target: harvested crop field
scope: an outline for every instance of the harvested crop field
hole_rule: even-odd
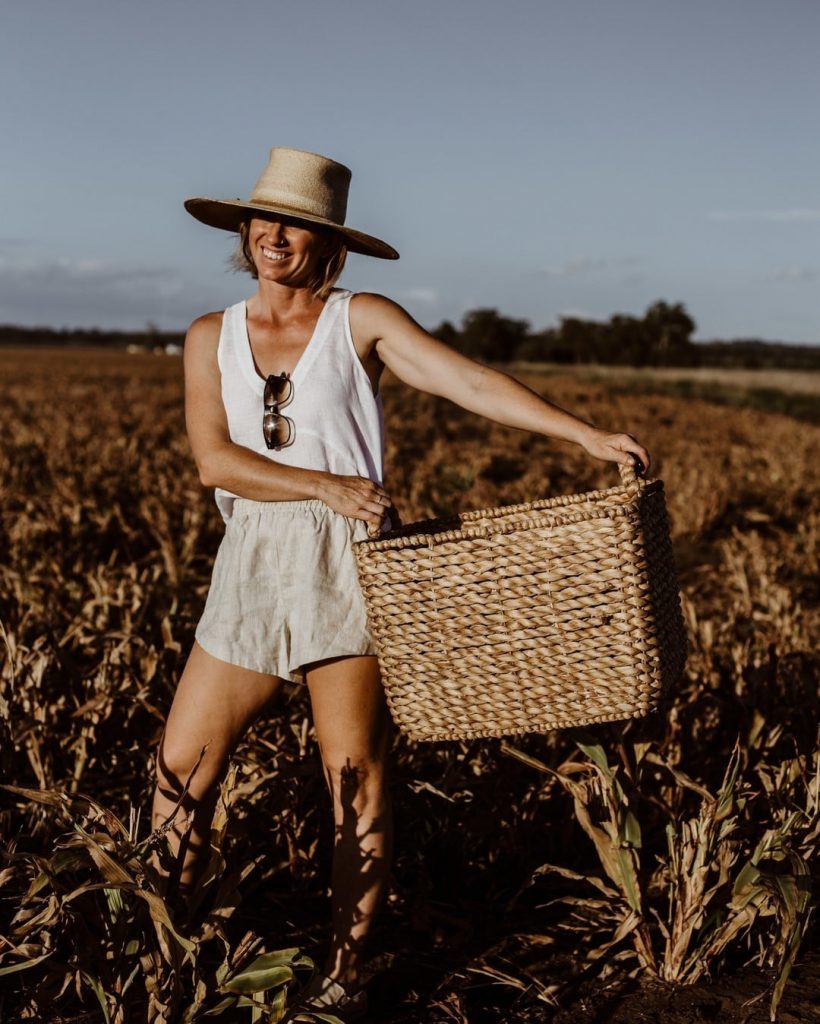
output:
[[[413,745],[396,738],[392,784],[398,822],[392,892],[372,943],[372,1021],[589,1024],[743,1022],[818,1020],[820,961],[815,917],[820,817],[818,545],[820,427],[777,412],[612,386],[606,379],[555,374],[522,376],[536,390],[598,424],[631,431],[648,446],[666,486],[690,645],[686,675],[666,712],[644,722],[498,741]],[[289,973],[302,974],[294,949],[316,958],[327,938],[330,811],[303,690],[295,687],[242,743],[229,770],[213,827],[213,873],[194,928],[178,932],[147,871],[150,799],[154,753],[205,596],[223,525],[210,496],[199,486],[184,431],[180,359],[95,350],[0,350],[0,485],[2,492],[0,615],[5,653],[0,689],[0,768],[6,788],[0,797],[0,1019],[79,1022],[200,1021],[278,1020]],[[405,520],[614,485],[616,470],[567,445],[500,427],[393,381],[386,384],[387,485]],[[257,956],[287,950],[269,987],[249,997],[240,982]]]

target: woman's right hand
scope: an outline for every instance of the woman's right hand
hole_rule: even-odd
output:
[[[356,476],[345,476],[327,473],[322,478],[318,496],[333,510],[347,517],[362,520],[376,527],[379,526],[392,503],[389,495],[384,488],[368,478]]]

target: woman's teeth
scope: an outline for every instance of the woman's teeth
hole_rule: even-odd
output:
[[[285,259],[290,254],[282,252],[273,251],[263,247],[262,250],[263,254],[267,259],[275,261]]]

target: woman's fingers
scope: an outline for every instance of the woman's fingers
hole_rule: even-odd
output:
[[[648,451],[635,438],[630,435],[623,435],[623,441],[620,448],[624,455],[623,459],[618,460],[628,464],[630,462],[636,463],[635,468],[639,475],[644,475],[649,469],[651,460]]]
[[[361,513],[360,518],[365,518],[369,521],[374,522],[380,522],[384,516],[388,506],[380,503],[368,502],[361,505],[359,511]]]
[[[337,477],[331,494],[326,501],[334,510],[346,516],[379,525],[391,504],[391,498],[383,487],[367,478],[359,477]]]
[[[639,474],[644,475],[648,471],[651,461],[650,456],[646,448],[637,441],[631,434],[611,434],[600,431],[595,433],[589,441],[585,443],[586,450],[594,456],[602,459],[614,461],[623,464],[634,463]],[[637,465],[638,460],[641,465]]]
[[[357,478],[353,477],[354,487],[364,498],[383,500],[389,504],[390,499],[388,494],[382,486],[366,478]]]
[[[369,511],[381,516],[390,505],[391,501],[389,496],[384,489],[375,485],[363,487],[363,493],[360,504],[363,510]]]

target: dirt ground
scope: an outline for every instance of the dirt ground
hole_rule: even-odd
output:
[[[557,1009],[517,991],[512,999],[488,984],[490,979],[468,981],[457,997],[451,993],[438,1004],[420,1011],[411,1006],[421,980],[417,965],[407,963],[404,972],[396,967],[381,978],[374,978],[369,988],[372,1024],[444,1024],[457,1021],[478,1024],[503,1021],[513,1024],[686,1024],[702,1024],[713,1021],[722,1024],[769,1024],[769,981],[755,968],[747,968],[703,984],[681,987],[650,981],[592,981],[580,987],[574,997]],[[778,1024],[815,1024],[820,1021],[820,951],[806,952],[793,971],[777,1014]]]

